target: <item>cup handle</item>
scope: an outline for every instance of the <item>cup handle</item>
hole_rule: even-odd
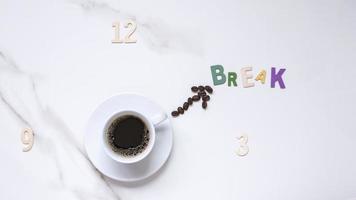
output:
[[[157,127],[164,121],[168,118],[167,114],[163,112],[160,114],[158,114],[151,119],[154,127],[156,128]]]

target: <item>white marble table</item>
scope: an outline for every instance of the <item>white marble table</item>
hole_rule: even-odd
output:
[[[64,199],[68,200],[87,199],[156,199],[296,199],[320,200],[331,199],[356,199],[356,133],[355,129],[356,99],[355,79],[356,25],[356,2],[351,0],[341,1],[162,1],[66,0],[53,1],[37,0],[32,1],[0,0],[0,155],[2,159],[0,171],[0,199]],[[168,112],[175,108],[190,95],[189,86],[200,83],[213,84],[209,68],[212,64],[221,64],[229,71],[237,71],[246,66],[254,66],[254,72],[275,66],[287,68],[285,76],[286,89],[270,89],[269,84],[257,85],[253,88],[232,88],[225,85],[214,87],[215,91],[207,111],[195,105],[184,116],[172,120],[174,131],[174,147],[170,158],[162,170],[153,177],[143,182],[132,184],[119,183],[102,176],[88,161],[83,146],[83,128],[90,114],[97,104],[112,95],[123,92],[138,92],[157,102]],[[111,25],[113,21],[132,19],[137,21],[136,44],[112,44],[113,31]],[[19,134],[24,127],[32,127],[35,132],[35,144],[30,152],[23,153]],[[249,134],[250,153],[245,157],[236,156],[235,151],[238,146],[236,137],[243,133]]]

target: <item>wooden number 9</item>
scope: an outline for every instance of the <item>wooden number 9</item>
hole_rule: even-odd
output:
[[[23,150],[23,152],[27,152],[30,151],[33,145],[34,141],[34,134],[32,130],[33,129],[27,128],[25,128],[22,132],[21,136],[21,140],[24,145]]]

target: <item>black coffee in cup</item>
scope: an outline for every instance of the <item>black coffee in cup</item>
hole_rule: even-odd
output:
[[[145,123],[139,118],[131,115],[122,116],[114,120],[109,126],[106,133],[107,140],[110,145],[111,149],[121,155],[126,156],[134,156],[144,151],[148,144],[149,140],[149,131]]]

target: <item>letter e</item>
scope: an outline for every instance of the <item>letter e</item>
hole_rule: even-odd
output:
[[[252,67],[246,67],[241,69],[241,73],[242,83],[244,88],[253,87],[254,87],[254,83],[252,83],[248,82],[248,80],[253,78],[253,75],[251,74],[246,74],[251,71],[252,71]]]

